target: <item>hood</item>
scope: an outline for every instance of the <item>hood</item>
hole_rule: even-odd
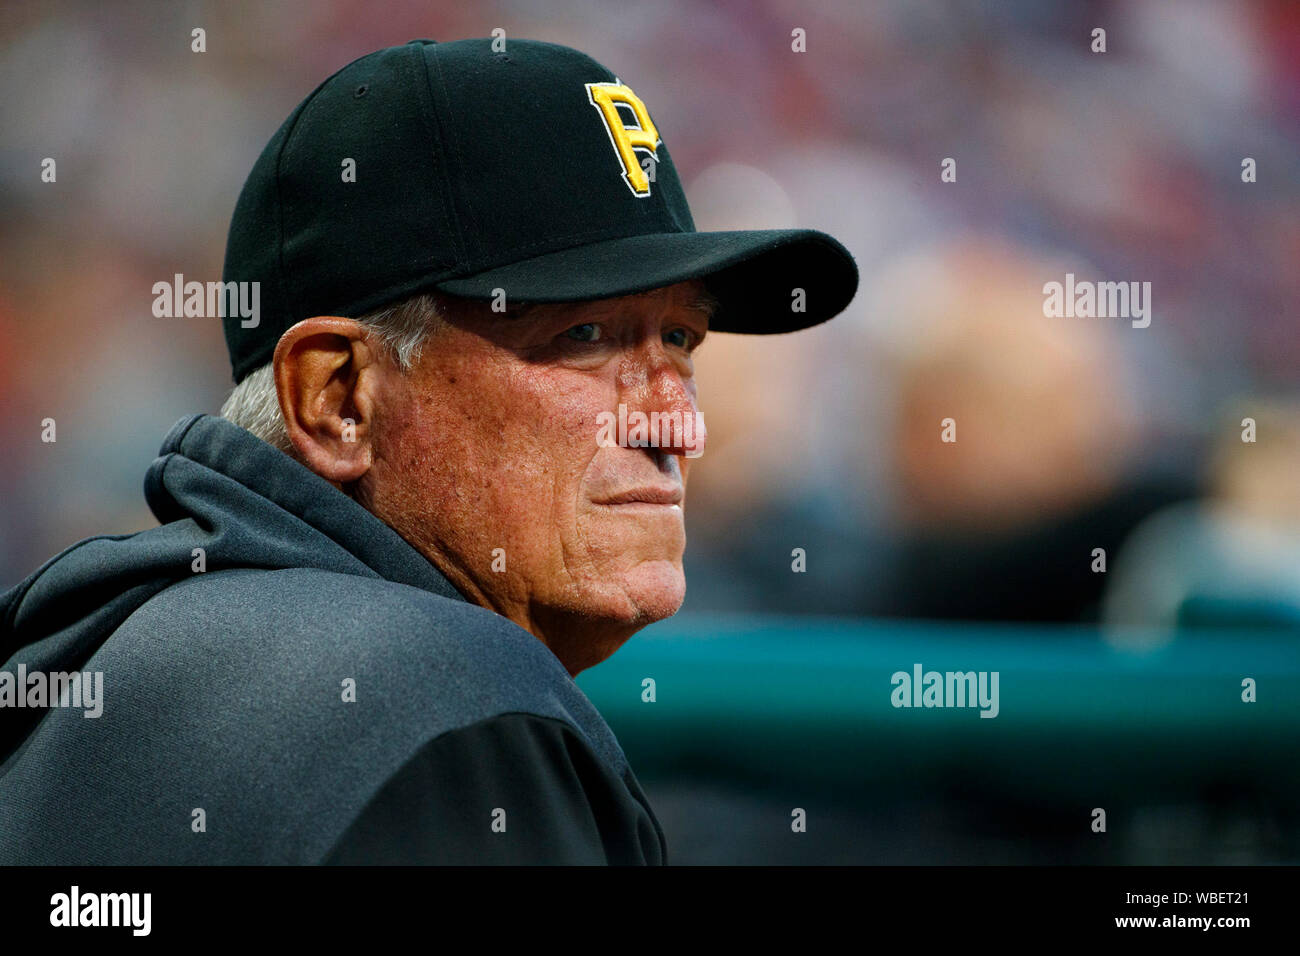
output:
[[[312,568],[394,581],[464,600],[435,567],[392,529],[324,479],[239,426],[218,417],[194,414],[173,425],[144,479],[145,498],[161,526],[134,534],[95,536],[72,545],[0,597],[0,670],[59,672],[79,670],[115,629],[146,601],[170,585],[193,575],[200,548],[207,573],[233,568]],[[0,760],[6,758],[39,721],[44,709],[0,708]]]

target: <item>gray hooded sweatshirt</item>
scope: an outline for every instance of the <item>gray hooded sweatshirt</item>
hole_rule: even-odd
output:
[[[144,493],[161,526],[140,533],[91,537],[68,548],[0,598],[0,857],[4,864],[225,864],[404,863],[657,864],[667,862],[664,835],[611,729],[547,647],[515,624],[467,601],[401,536],[320,477],[248,432],[221,418],[197,414],[175,424],[146,476]]]

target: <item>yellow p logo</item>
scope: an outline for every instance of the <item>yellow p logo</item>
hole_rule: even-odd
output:
[[[659,136],[644,104],[627,86],[617,83],[602,82],[585,84],[590,102],[599,110],[612,144],[622,166],[624,180],[636,197],[650,196],[650,183],[634,152],[639,149],[650,151],[657,162],[656,148],[660,143]],[[618,104],[624,104],[632,110],[637,126],[627,127],[618,109]]]

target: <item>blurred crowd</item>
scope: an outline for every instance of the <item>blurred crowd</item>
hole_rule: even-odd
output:
[[[245,175],[282,118],[322,79],[360,54],[418,37],[520,36],[573,45],[613,68],[647,103],[685,181],[699,229],[815,227],[839,237],[857,257],[863,282],[852,308],[826,326],[788,337],[711,336],[696,361],[710,448],[691,473],[687,609],[1007,620],[1100,621],[1117,628],[1244,620],[1295,625],[1300,597],[1300,6],[1289,0],[1079,3],[757,2],[386,4],[382,17],[361,0],[304,3],[4,4],[0,19],[0,362],[0,587],[9,587],[52,554],[88,534],[133,532],[155,523],[141,497],[142,476],[169,425],[190,411],[216,412],[231,383],[219,320],[154,318],[153,282],[220,276],[227,224]],[[1044,317],[1042,285],[1067,275],[1152,283],[1152,321]],[[1106,53],[1091,52],[1093,27],[1106,29]],[[42,182],[43,158],[57,159],[57,181]],[[205,29],[207,52],[191,52],[193,28]],[[56,421],[57,442],[41,442],[42,420]],[[791,50],[793,28],[806,30],[806,53]],[[955,159],[956,182],[940,181],[943,159]],[[1255,160],[1257,182],[1242,182],[1243,158]],[[957,441],[941,441],[941,421],[951,418]],[[806,572],[791,571],[796,548],[806,552]],[[1243,442],[1244,418],[1255,422],[1255,442]]]

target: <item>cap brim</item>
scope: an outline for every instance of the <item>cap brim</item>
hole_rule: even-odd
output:
[[[437,288],[449,294],[474,299],[490,299],[503,289],[508,302],[540,302],[587,301],[642,292],[691,279],[702,279],[721,306],[708,327],[723,332],[766,334],[795,331],[824,322],[845,310],[857,290],[858,270],[851,254],[833,237],[815,230],[767,230],[652,234],[603,240],[522,260],[470,276],[438,282]]]

